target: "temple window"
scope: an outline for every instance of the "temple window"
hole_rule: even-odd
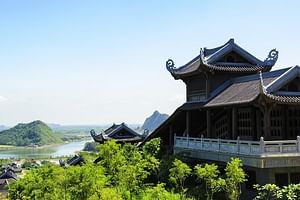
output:
[[[228,138],[229,134],[228,127],[228,119],[227,115],[224,115],[218,119],[215,123],[215,131],[217,138],[224,138],[222,139]]]
[[[251,137],[252,135],[252,126],[251,113],[251,109],[249,108],[239,108],[237,112],[237,131],[239,136],[244,137]]]
[[[279,107],[275,108],[270,112],[270,123],[271,127],[270,128],[270,132],[271,136],[275,137],[279,137],[282,136],[283,121],[282,118],[282,109]]]
[[[300,125],[300,108],[292,108],[288,109],[288,124],[287,129],[289,139],[290,138],[295,138],[299,135]]]

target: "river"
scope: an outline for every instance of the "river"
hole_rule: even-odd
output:
[[[9,149],[1,150],[0,148],[0,159],[9,158],[19,159],[26,158],[36,158],[34,159],[41,158],[50,158],[66,156],[70,156],[76,154],[74,153],[83,149],[85,143],[91,141],[75,141],[65,144],[50,146],[43,147],[39,148],[31,147],[22,148],[18,147]]]

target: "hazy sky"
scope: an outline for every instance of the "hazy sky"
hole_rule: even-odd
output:
[[[71,124],[105,124],[115,122],[140,123],[155,110],[170,114],[185,101],[185,87],[181,81],[175,81],[165,68],[165,61],[171,57],[177,66],[183,65],[199,53],[200,47],[212,48],[223,44],[233,37],[238,44],[261,59],[265,59],[270,49],[275,48],[279,49],[279,58],[275,69],[287,67],[300,63],[299,49],[300,45],[300,1],[220,1],[176,1],[172,0],[146,1],[118,1],[34,0],[6,0],[2,0],[0,6],[0,124],[13,125],[19,122],[27,122],[37,119],[52,123]]]

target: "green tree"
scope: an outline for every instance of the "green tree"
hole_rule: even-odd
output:
[[[169,175],[169,181],[173,184],[175,185],[176,189],[178,189],[181,193],[183,195],[185,191],[184,185],[187,177],[190,176],[191,172],[191,168],[185,163],[180,160],[176,159],[175,159],[173,163],[173,167],[169,170],[170,174]]]
[[[224,179],[219,177],[220,171],[219,173],[218,166],[214,164],[206,164],[204,165],[199,165],[195,166],[195,173],[197,177],[197,178],[200,182],[204,181],[207,200],[212,200],[215,193],[220,191],[224,188],[225,184],[225,180]]]
[[[159,181],[159,175],[160,161],[158,158],[158,154],[159,156],[161,142],[160,138],[155,138],[153,139],[152,139],[144,145],[142,150],[143,154],[143,157],[145,160],[146,167],[150,173],[154,175],[157,181]]]
[[[142,194],[141,200],[154,200],[152,199],[159,200],[182,200],[181,196],[179,194],[175,194],[171,192],[168,192],[165,188],[165,184],[161,183],[162,184],[159,184],[154,187],[148,187]]]
[[[253,199],[258,200],[298,200],[300,196],[300,184],[291,184],[282,188],[279,187],[274,184],[267,184],[262,186],[258,185],[255,185],[254,187],[258,192],[257,196]]]
[[[126,165],[126,159],[124,155],[124,151],[120,144],[117,144],[115,140],[111,140],[107,142],[101,145],[100,146],[99,150],[100,148],[99,155],[100,165],[104,167],[106,174],[110,179],[112,184],[116,185],[118,181],[118,174],[120,171],[122,166]]]
[[[59,198],[61,194],[61,190],[57,185],[55,178],[60,176],[62,174],[61,169],[56,166],[45,166],[47,167],[42,167],[38,169],[32,170],[29,171],[24,178],[21,179],[10,185],[9,190],[9,196],[8,194],[9,199],[46,199],[53,200]]]
[[[143,149],[144,154],[149,155],[156,157],[157,157],[160,151],[161,141],[161,139],[159,138],[156,138],[152,139],[144,144]]]
[[[100,200],[122,200],[122,197],[121,196],[115,188],[103,188],[101,191],[101,193]],[[95,200],[99,200],[99,198],[95,198]]]
[[[281,199],[282,197],[282,193],[279,187],[274,184],[267,184],[263,186],[258,185],[254,185],[254,187],[258,192],[257,196],[253,199],[258,200],[272,200]]]
[[[85,200],[92,196],[100,196],[101,190],[107,183],[107,179],[104,175],[103,168],[100,166],[95,166],[87,164],[83,166],[73,166],[65,168],[57,166],[44,166],[37,169],[33,169],[28,172],[23,178],[18,180],[14,183],[10,185],[9,190],[9,199],[14,199],[25,200],[29,199],[54,200],[60,199],[71,200]]]
[[[243,166],[241,160],[237,158],[232,158],[230,162],[228,162],[226,167],[225,170],[226,174],[225,172],[226,178],[225,177],[226,185],[226,191],[228,199],[233,200],[235,200],[239,199],[241,192],[241,184],[245,182],[247,179],[246,180],[246,175],[242,167]]]
[[[126,159],[126,163],[121,167],[120,166],[120,170],[118,174],[118,180],[119,180],[118,184],[122,189],[127,191],[131,193],[137,194],[143,185],[144,181],[148,176],[150,173],[148,169],[147,168],[147,160],[145,160],[142,153],[137,147],[133,145],[128,144],[123,147],[124,149],[124,154]]]

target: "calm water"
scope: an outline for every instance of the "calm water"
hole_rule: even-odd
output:
[[[0,158],[44,158],[57,157],[74,155],[76,151],[79,151],[83,149],[85,143],[90,141],[78,141],[74,142],[71,142],[71,143],[54,146],[50,147],[38,148],[14,148],[7,150],[0,150]]]

